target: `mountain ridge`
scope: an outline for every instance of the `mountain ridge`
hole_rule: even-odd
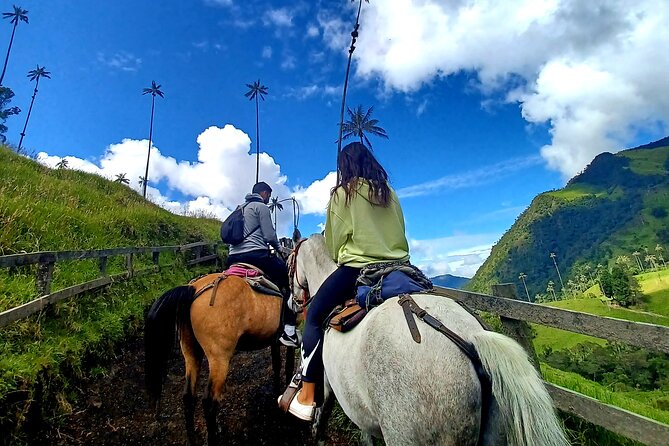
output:
[[[516,282],[519,292],[525,293],[520,275],[525,274],[529,292],[532,296],[546,292],[550,280],[557,291],[565,284],[587,266],[592,270],[599,264],[611,264],[617,256],[641,252],[645,255],[658,245],[669,246],[669,160],[669,136],[654,142],[613,154],[606,152],[599,155],[580,173],[571,179],[564,188],[538,194],[493,247],[491,254],[479,269],[466,287],[475,291],[489,292],[492,283]]]

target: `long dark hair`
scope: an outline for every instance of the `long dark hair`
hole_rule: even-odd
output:
[[[368,200],[373,205],[388,207],[390,200],[390,189],[388,183],[388,176],[385,170],[376,159],[368,148],[363,144],[359,142],[352,142],[343,148],[338,162],[339,176],[339,182],[332,191],[333,194],[339,187],[344,189],[346,196],[346,205],[349,205],[352,198],[357,193],[357,189],[361,180],[366,180],[369,186]]]

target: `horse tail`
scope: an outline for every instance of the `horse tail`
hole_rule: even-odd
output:
[[[501,423],[506,434],[508,446],[570,446],[566,437],[561,424],[555,412],[551,398],[547,391],[539,374],[528,359],[527,355],[520,345],[507,336],[491,331],[475,333],[471,339],[478,353],[484,368],[491,377],[493,396]],[[488,426],[483,429],[493,429],[491,417],[488,417]]]
[[[167,372],[167,363],[173,351],[178,328],[179,332],[184,329],[190,329],[190,308],[195,298],[195,288],[191,286],[179,286],[168,291],[153,303],[145,318],[144,342],[145,354],[145,383],[151,403],[155,407],[160,399],[163,382]]]

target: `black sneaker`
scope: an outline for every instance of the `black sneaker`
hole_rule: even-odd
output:
[[[285,346],[290,347],[298,348],[300,346],[300,342],[296,332],[293,336],[288,335],[285,331],[280,335],[279,342]]]

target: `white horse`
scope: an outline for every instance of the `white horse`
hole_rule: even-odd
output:
[[[422,338],[421,343],[416,343],[411,336],[403,311],[396,298],[390,299],[371,311],[355,329],[345,334],[331,329],[326,331],[323,348],[326,400],[331,400],[329,393],[333,391],[344,412],[362,430],[362,443],[372,445],[372,437],[382,438],[387,445],[516,446],[569,446],[543,382],[520,345],[504,335],[484,330],[475,318],[451,299],[430,294],[413,294],[416,303],[473,346],[492,382],[492,398],[486,414],[482,414],[482,388],[472,363],[458,347],[445,336],[420,320],[415,319]],[[300,296],[300,287],[307,288],[313,296],[336,266],[329,256],[322,236],[317,234],[304,241],[295,255],[294,295]]]

